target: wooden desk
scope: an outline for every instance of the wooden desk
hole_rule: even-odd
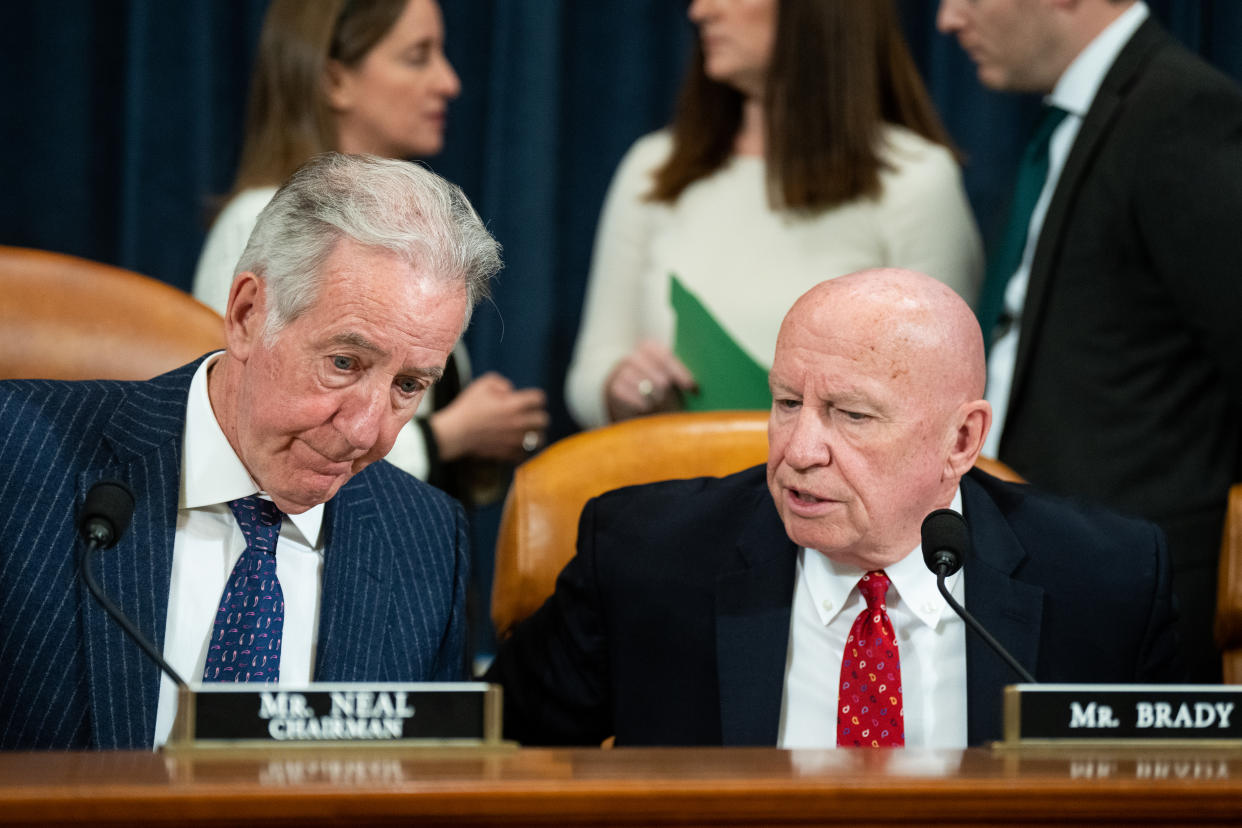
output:
[[[170,756],[148,753],[0,753],[0,824],[213,825],[387,825],[416,821],[420,825],[607,825],[1008,824],[1239,825],[1242,821],[1242,751],[1063,751],[1042,756],[970,751],[780,751],[772,749],[701,749],[525,750],[486,754],[326,749],[315,753],[272,752],[239,757]]]

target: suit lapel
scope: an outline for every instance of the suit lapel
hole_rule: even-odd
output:
[[[718,576],[716,602],[716,644],[723,745],[774,745],[777,741],[791,618],[791,608],[796,568],[796,549],[787,534],[765,488],[738,542],[738,551],[744,568]]]
[[[77,479],[79,505],[93,482],[110,477],[127,482],[135,494],[135,508],[130,527],[116,546],[93,555],[95,577],[105,592],[158,649],[163,650],[180,478],[181,447],[188,387],[198,362],[146,383],[129,384],[104,433],[115,462],[82,472]],[[145,747],[153,743],[161,672],[108,615],[82,583],[79,591],[91,711],[92,743],[101,748]]]
[[[964,566],[966,608],[1031,674],[1036,674],[1044,591],[1040,588],[1015,580],[1011,575],[1025,559],[1026,554],[996,504],[975,478],[980,473],[972,471],[962,482],[963,512],[970,528],[972,551]],[[976,633],[968,630],[966,635],[968,715],[968,744],[975,745],[1000,737],[1002,721],[1002,688],[1020,680]]]
[[[350,482],[328,503],[325,515],[324,570],[315,677],[324,681],[355,681],[380,678],[383,671],[382,659],[389,649],[389,643],[376,638],[376,634],[386,634],[388,623],[372,630],[361,619],[370,619],[374,622],[387,618],[392,585],[390,576],[395,550],[391,539],[379,532],[377,504],[369,475],[361,475]]]
[[[1059,179],[1042,225],[1033,260],[1021,322],[1021,328],[1010,396],[1010,411],[1020,405],[1019,392],[1037,342],[1046,300],[1058,271],[1064,237],[1071,217],[1071,208],[1078,200],[1084,180],[1095,165],[1102,145],[1114,126],[1130,88],[1158,47],[1165,43],[1166,37],[1150,18],[1135,33],[1120,53],[1105,77],[1082,123]]]

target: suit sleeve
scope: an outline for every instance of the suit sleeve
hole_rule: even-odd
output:
[[[526,745],[598,744],[610,735],[613,729],[606,628],[601,592],[598,582],[594,529],[597,499],[587,503],[580,520],[578,552],[558,577],[555,592],[536,613],[516,627],[512,635],[502,645],[486,679],[504,687],[504,736]]]
[[[1242,236],[1238,231],[1238,216],[1242,214],[1242,96],[1236,88],[1220,83],[1199,85],[1189,96],[1178,99],[1172,112],[1152,124],[1150,138],[1143,143],[1146,157],[1134,158],[1135,169],[1144,170],[1135,202],[1140,244],[1145,245],[1157,271],[1194,336],[1219,369],[1235,406],[1242,405],[1242,348],[1238,347],[1237,324],[1242,315]]]
[[[607,192],[598,224],[578,334],[566,379],[565,398],[568,409],[580,426],[593,427],[608,422],[603,384],[616,363],[635,349],[642,339],[642,310],[643,280],[649,264],[653,214],[657,207],[645,201],[644,196],[651,186],[650,172],[662,160],[668,140],[661,134],[640,139],[623,158]]]
[[[1134,680],[1139,683],[1173,683],[1186,681],[1186,669],[1181,657],[1176,621],[1177,616],[1171,585],[1171,561],[1163,531],[1154,525],[1150,527],[1152,540],[1151,549],[1154,559],[1155,576],[1150,601],[1150,611],[1139,654]]]
[[[972,308],[976,306],[983,272],[983,251],[981,239],[965,193],[960,168],[950,152],[938,144],[919,145],[918,152],[884,177],[884,192],[880,202],[888,265],[923,272],[945,283],[961,296]]]

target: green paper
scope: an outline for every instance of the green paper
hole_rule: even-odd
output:
[[[758,363],[739,345],[695,295],[688,290],[674,274],[670,274],[670,300],[675,316],[674,352],[692,373],[698,386],[698,393],[683,394],[684,409],[692,411],[723,410],[767,410],[771,405],[767,369]]]

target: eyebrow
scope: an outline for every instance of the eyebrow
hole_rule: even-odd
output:
[[[356,332],[349,331],[333,335],[329,340],[331,344],[347,345],[355,347],[381,355],[387,355],[386,351],[376,344],[372,342],[364,336]]]
[[[864,392],[853,388],[847,388],[834,393],[827,398],[826,402],[835,408],[859,406],[863,406],[878,412],[885,410],[882,405]],[[772,394],[784,393],[801,396],[802,391],[796,387],[781,381],[769,374],[769,389]]]
[[[359,333],[350,331],[333,335],[329,340],[330,344],[351,346],[374,354],[381,357],[389,357],[389,352]],[[402,372],[416,376],[430,379],[434,382],[442,378],[445,369],[438,366],[433,367],[403,366]]]

